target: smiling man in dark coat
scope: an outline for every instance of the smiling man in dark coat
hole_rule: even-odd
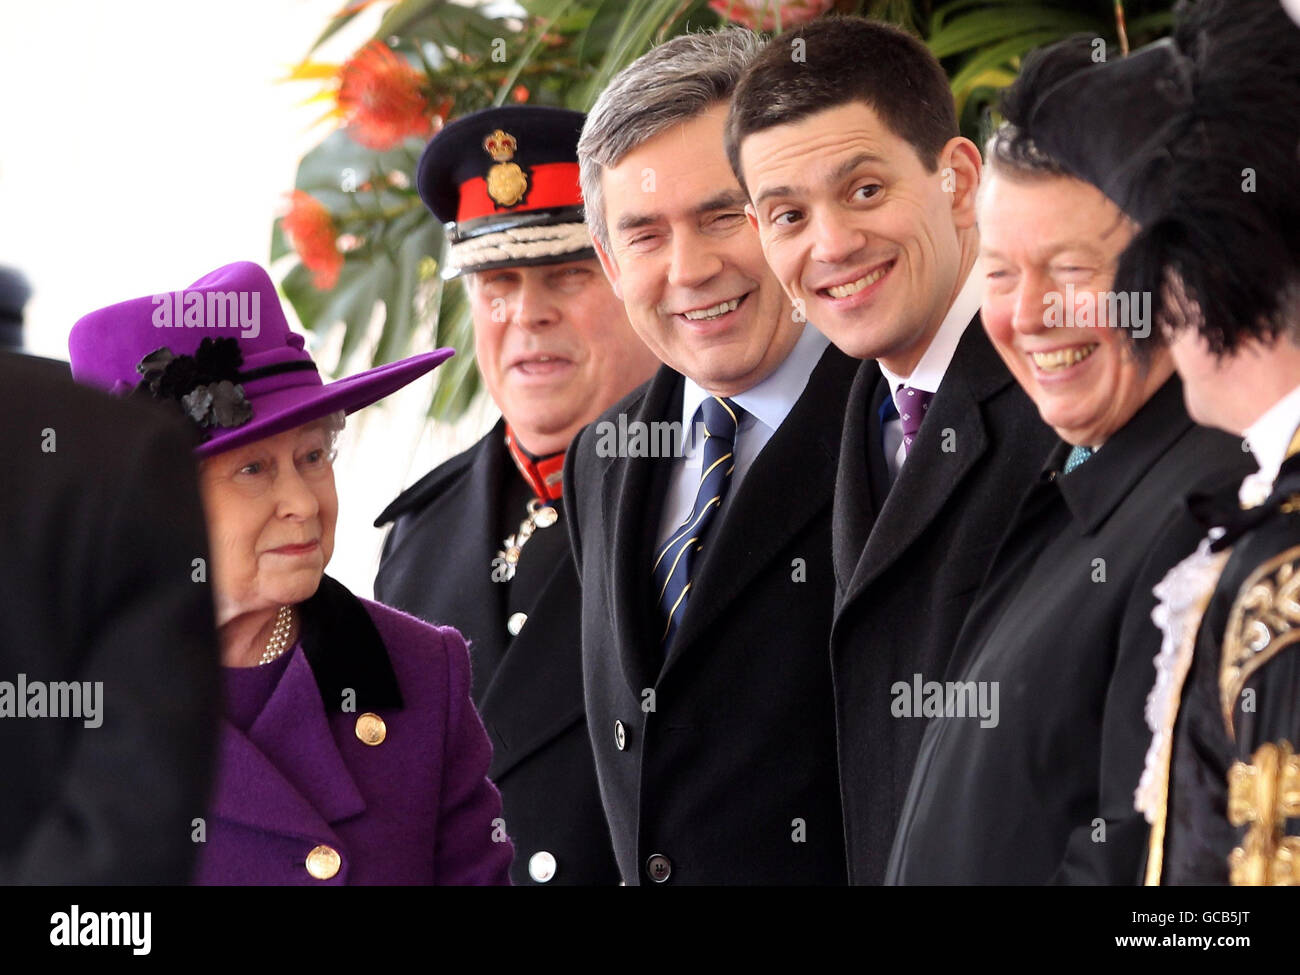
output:
[[[639,333],[666,364],[652,380],[575,439],[566,469],[566,494],[576,506],[569,525],[583,588],[583,656],[587,706],[601,788],[623,877],[628,884],[843,884],[845,877],[830,676],[825,650],[831,618],[830,507],[844,401],[855,365],[793,310],[764,262],[757,236],[745,220],[743,193],[728,165],[721,140],[728,98],[759,40],[746,30],[681,36],[648,53],[616,77],[593,108],[580,143],[583,185],[601,258]],[[636,433],[669,426],[682,432],[684,450],[644,450]]]
[[[1300,30],[1274,0],[1205,0],[1179,8],[1171,37],[1111,63],[1070,62],[1067,48],[1042,59],[1053,71],[1027,101],[1033,138],[1116,201],[1143,229],[1123,254],[1116,287],[1152,295],[1152,318],[1163,326],[1191,416],[1227,432],[1258,461],[1259,469],[1220,494],[1201,494],[1190,504],[1209,531],[1197,549],[1159,581],[1155,619],[1164,637],[1147,706],[1150,742],[1135,801],[1152,825],[1145,879],[1148,884],[1297,885],[1300,813],[1295,787],[1300,771],[1300,662],[1296,587],[1300,568],[1300,196],[1300,112]]]
[[[451,261],[466,280],[474,321],[477,366],[503,418],[482,440],[412,485],[382,513],[375,524],[395,523],[386,540],[375,586],[377,599],[434,623],[455,625],[471,643],[474,700],[494,745],[489,775],[501,792],[506,829],[517,851],[511,877],[516,884],[613,884],[619,879],[599,798],[584,716],[579,651],[579,590],[564,526],[569,516],[562,492],[563,453],[577,430],[648,376],[656,362],[637,337],[595,260],[582,215],[575,150],[583,115],[558,109],[524,107],[486,110],[453,122],[431,141],[417,170],[420,194],[439,219],[452,225]]]
[[[979,322],[979,288],[972,271],[979,245],[973,206],[982,164],[977,146],[959,135],[948,78],[921,41],[895,28],[859,18],[826,18],[775,39],[753,65],[736,92],[726,134],[731,163],[746,186],[767,261],[798,308],[844,352],[861,360],[847,404],[835,488],[833,544],[836,606],[830,650],[834,678],[838,756],[851,882],[880,884],[924,726],[923,720],[894,714],[891,689],[899,682],[942,680],[956,636],[1021,495],[1028,489],[1051,444],[1052,436],[991,346]]]
[[[1061,439],[996,556],[983,592],[969,614],[945,682],[946,705],[929,721],[901,821],[887,880],[897,883],[1137,883],[1148,826],[1132,806],[1147,738],[1143,709],[1162,634],[1151,622],[1153,588],[1173,565],[1195,548],[1203,529],[1182,502],[1184,492],[1236,485],[1252,466],[1237,440],[1196,425],[1187,414],[1169,352],[1150,318],[1150,304],[1138,294],[1115,295],[1114,269],[1136,226],[1094,186],[1067,173],[1010,124],[990,141],[980,201],[982,320],[997,350]],[[1021,121],[1024,91],[1040,84],[1032,61],[1004,101],[1007,119]],[[990,713],[950,707],[959,694],[994,702]],[[1086,61],[1092,46],[1080,40],[1073,50]]]

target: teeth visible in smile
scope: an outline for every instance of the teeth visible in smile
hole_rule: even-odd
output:
[[[827,292],[834,298],[841,298],[853,295],[879,280],[888,272],[889,266],[877,269],[860,279],[849,283],[828,288]]]
[[[1094,344],[1085,346],[1079,346],[1055,350],[1050,352],[1033,352],[1032,356],[1034,363],[1041,369],[1048,371],[1054,371],[1066,368],[1084,360],[1092,354],[1098,346]]]
[[[718,304],[706,309],[685,312],[683,316],[690,320],[710,320],[734,310],[738,307],[740,299],[736,298]]]

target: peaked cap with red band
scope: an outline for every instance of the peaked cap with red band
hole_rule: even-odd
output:
[[[467,115],[444,127],[427,145],[417,168],[417,187],[422,200],[447,228],[450,245],[449,271],[455,274],[511,266],[549,264],[590,258],[595,255],[584,220],[578,174],[577,143],[586,117],[578,111],[538,106],[516,106],[487,109]]]

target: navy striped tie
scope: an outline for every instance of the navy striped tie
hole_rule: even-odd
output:
[[[734,468],[734,447],[737,429],[745,411],[728,398],[707,397],[696,414],[694,424],[704,423],[706,434],[703,444],[702,471],[700,483],[691,513],[657,553],[652,573],[659,606],[665,622],[661,643],[666,651],[684,614],[691,585],[692,565],[710,525],[726,495]]]

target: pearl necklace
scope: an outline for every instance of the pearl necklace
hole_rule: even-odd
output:
[[[266,647],[258,662],[259,666],[272,662],[280,656],[288,649],[293,620],[293,607],[288,604],[279,608],[273,630]]]

